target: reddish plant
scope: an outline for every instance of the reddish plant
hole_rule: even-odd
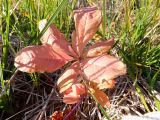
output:
[[[85,95],[88,93],[93,94],[100,104],[104,107],[109,104],[108,98],[104,92],[100,89],[113,88],[115,83],[113,79],[120,75],[126,74],[126,66],[120,61],[116,58],[106,53],[110,50],[115,41],[112,39],[105,41],[98,42],[88,48],[89,49],[85,48],[86,44],[92,39],[98,28],[101,23],[101,11],[94,7],[87,7],[82,9],[74,11],[75,30],[72,34],[72,42],[71,44],[67,41],[62,33],[52,24],[47,30],[44,34],[41,39],[42,45],[29,46],[21,50],[17,55],[15,59],[15,66],[21,71],[30,73],[37,72],[53,72],[65,65],[66,63],[71,62],[71,65],[63,73],[58,80],[57,84],[59,88],[59,92],[63,94],[63,101],[68,104],[72,104],[77,103],[80,99],[81,95]],[[39,26],[40,30],[43,29],[47,22],[46,20],[41,20]]]

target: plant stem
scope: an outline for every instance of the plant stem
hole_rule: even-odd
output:
[[[103,17],[102,26],[103,32],[102,30],[103,34],[103,39],[105,39],[106,31],[106,0],[103,0],[103,8],[102,13]]]
[[[5,6],[6,12],[6,30],[4,34],[4,36],[2,36],[3,45],[3,49],[2,62],[2,72],[4,70],[6,66],[7,60],[9,49],[8,50],[9,46],[9,31],[10,17],[10,0],[5,0],[5,4],[4,2]]]
[[[63,120],[69,120],[70,117],[80,104],[84,98],[84,95],[83,95],[80,100],[73,108],[64,118]]]

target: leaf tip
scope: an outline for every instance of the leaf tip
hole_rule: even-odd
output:
[[[38,25],[39,27],[39,29],[41,32],[47,23],[47,19],[42,19],[44,20],[40,20]]]

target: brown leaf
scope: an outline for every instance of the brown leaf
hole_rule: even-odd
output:
[[[64,110],[64,112],[60,111],[56,111],[52,114],[51,119],[52,120],[63,120],[65,117],[66,116],[71,112],[71,109],[67,108],[69,109]],[[67,116],[68,120],[75,120],[75,113],[73,112],[68,118]]]
[[[107,80],[103,82],[98,84],[97,87],[99,89],[104,89],[113,88],[115,85],[115,80]]]
[[[52,114],[51,119],[52,120],[63,120],[63,113],[60,111],[56,111]]]
[[[37,46],[29,46],[25,48],[18,52],[16,57],[15,60],[15,65],[18,69],[19,70],[25,72],[31,73],[36,72],[53,72],[61,67],[69,61],[72,60],[72,57],[68,56],[67,54],[60,50],[52,47],[51,45],[45,44],[47,45]]]
[[[104,92],[97,89],[91,89],[92,95],[96,98],[98,102],[102,107],[106,107],[110,105],[109,98],[108,97]]]

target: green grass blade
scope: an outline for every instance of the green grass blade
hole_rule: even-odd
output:
[[[2,89],[4,90],[5,87],[4,82],[3,75],[2,66],[1,66],[0,67],[0,73],[1,85]],[[0,66],[1,64],[1,62],[0,60]]]
[[[149,112],[150,112],[149,108],[147,104],[144,96],[142,92],[141,91],[140,87],[137,85],[136,84],[136,89],[139,95],[140,95],[140,99],[144,106],[148,113]]]
[[[125,16],[126,26],[126,30],[129,31],[130,29],[131,24],[130,21],[130,1],[129,0],[125,0]]]
[[[4,4],[6,12],[6,18],[5,19],[6,23],[6,27],[5,34],[4,32],[2,36],[3,48],[2,63],[2,70],[5,69],[7,63],[7,59],[9,50],[9,32],[10,18],[10,0],[5,0]]]
[[[106,0],[103,0],[103,5],[102,12],[103,18],[102,23],[102,27],[103,39],[105,39],[106,31]]]
[[[157,78],[160,73],[160,68],[154,75],[150,82],[150,86],[153,88],[154,88]]]
[[[98,104],[98,106],[102,113],[106,118],[108,120],[110,120],[110,118],[107,113],[104,109],[100,104],[94,95],[90,92],[90,93],[92,97]]]
[[[160,110],[160,101],[156,99],[154,101],[156,106],[158,110],[159,112]]]

